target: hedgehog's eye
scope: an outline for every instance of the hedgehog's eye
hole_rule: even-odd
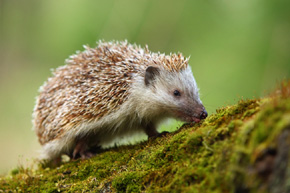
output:
[[[174,96],[181,96],[181,93],[177,90],[176,90],[173,92]]]

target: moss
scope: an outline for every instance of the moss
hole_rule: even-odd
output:
[[[142,186],[142,180],[145,175],[145,173],[140,171],[138,172],[134,171],[136,172],[124,172],[113,180],[112,183],[112,187],[115,188],[116,191],[121,192],[137,192],[143,189]]]
[[[9,175],[0,178],[0,192],[97,192],[206,192],[274,192],[281,187],[285,190],[290,190],[290,185],[288,181],[290,164],[289,146],[290,135],[284,132],[290,129],[290,83],[283,83],[281,88],[267,98],[262,99],[240,100],[237,104],[221,108],[201,123],[197,124],[185,124],[177,131],[160,138],[143,142],[138,144],[112,148],[88,160],[80,160],[63,163],[60,167],[54,168],[39,167],[37,170],[20,168],[12,170]],[[286,163],[279,165],[274,163],[280,161]],[[275,177],[279,182],[271,181]]]

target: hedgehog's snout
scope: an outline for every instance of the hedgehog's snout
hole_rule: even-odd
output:
[[[203,110],[200,115],[200,119],[205,119],[208,115],[207,111],[205,110]]]

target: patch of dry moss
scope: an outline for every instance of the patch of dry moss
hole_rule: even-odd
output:
[[[265,99],[241,100],[235,105],[222,108],[199,124],[186,124],[177,131],[160,138],[143,142],[139,144],[114,148],[100,154],[89,160],[81,160],[65,163],[57,168],[40,168],[36,170],[22,168],[13,170],[11,174],[0,179],[0,192],[8,192],[12,191],[23,192],[87,192],[92,191],[111,192],[138,192],[142,191],[151,192],[251,192],[277,191],[277,187],[283,186],[284,190],[290,190],[290,184],[284,183],[285,177],[277,184],[271,181],[271,178],[290,173],[289,154],[289,135],[285,134],[283,140],[280,139],[286,131],[290,130],[290,82],[280,88],[271,98]],[[278,158],[285,162],[286,173],[275,174],[274,169],[280,169],[263,163],[271,160],[276,162]],[[279,144],[279,140],[284,141],[284,145]],[[278,155],[282,152],[284,160]],[[274,183],[271,187],[264,184]]]

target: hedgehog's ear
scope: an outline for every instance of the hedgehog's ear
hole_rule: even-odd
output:
[[[145,74],[145,85],[147,86],[151,84],[152,84],[152,83],[159,74],[159,68],[151,66],[150,66],[148,67],[147,68]]]

